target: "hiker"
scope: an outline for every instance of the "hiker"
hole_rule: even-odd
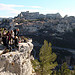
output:
[[[11,34],[9,30],[6,35],[7,35],[8,39],[8,44],[11,44]]]
[[[24,36],[21,36],[21,41],[23,44],[24,40]]]
[[[14,32],[15,31],[11,30],[11,43],[15,42],[14,41]]]
[[[19,34],[19,29],[20,28],[14,30],[14,36],[18,36]]]
[[[6,37],[7,39],[6,34],[6,29],[5,27],[2,33],[2,37],[3,45],[6,46]]]
[[[2,30],[0,28],[0,44],[2,40],[2,33],[1,32]]]
[[[21,37],[19,35],[18,40],[20,44],[21,42]]]
[[[19,36],[19,27],[17,30],[17,36]]]
[[[15,36],[14,41],[15,47],[19,48],[18,47],[18,38],[19,37]]]
[[[15,31],[11,30],[11,38],[14,38],[14,32]]]
[[[6,49],[9,49],[10,44],[9,46],[9,40],[7,39],[9,39],[7,35],[6,37]]]

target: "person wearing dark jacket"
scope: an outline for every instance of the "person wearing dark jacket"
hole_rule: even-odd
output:
[[[18,36],[19,34],[19,29],[15,29],[14,32],[14,36]]]
[[[14,41],[15,47],[19,48],[18,47],[18,38],[19,37],[15,36]]]
[[[3,45],[6,46],[6,29],[4,29],[2,33],[2,37]]]

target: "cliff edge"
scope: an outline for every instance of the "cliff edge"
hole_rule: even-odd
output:
[[[19,51],[10,52],[5,54],[2,54],[0,57],[0,75],[34,75],[36,74],[32,73],[33,71],[32,64],[31,66],[31,61],[29,60],[34,59],[31,55],[30,55],[33,48],[33,44],[30,42],[28,42],[23,44],[26,46],[21,46]]]

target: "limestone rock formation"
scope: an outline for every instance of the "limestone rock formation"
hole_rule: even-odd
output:
[[[33,69],[31,63],[30,59],[31,61],[31,55],[30,55],[33,48],[33,44],[31,42],[27,42],[26,44],[25,42],[25,47],[23,48],[22,46],[19,51],[11,52],[4,54],[3,53],[0,57],[0,75],[35,75],[35,73],[33,73]],[[33,57],[32,56],[32,58],[33,58]]]

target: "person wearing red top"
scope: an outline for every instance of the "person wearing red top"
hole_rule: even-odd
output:
[[[8,38],[8,43],[9,45],[9,41],[11,45],[11,34],[9,30],[7,34],[6,34]]]

